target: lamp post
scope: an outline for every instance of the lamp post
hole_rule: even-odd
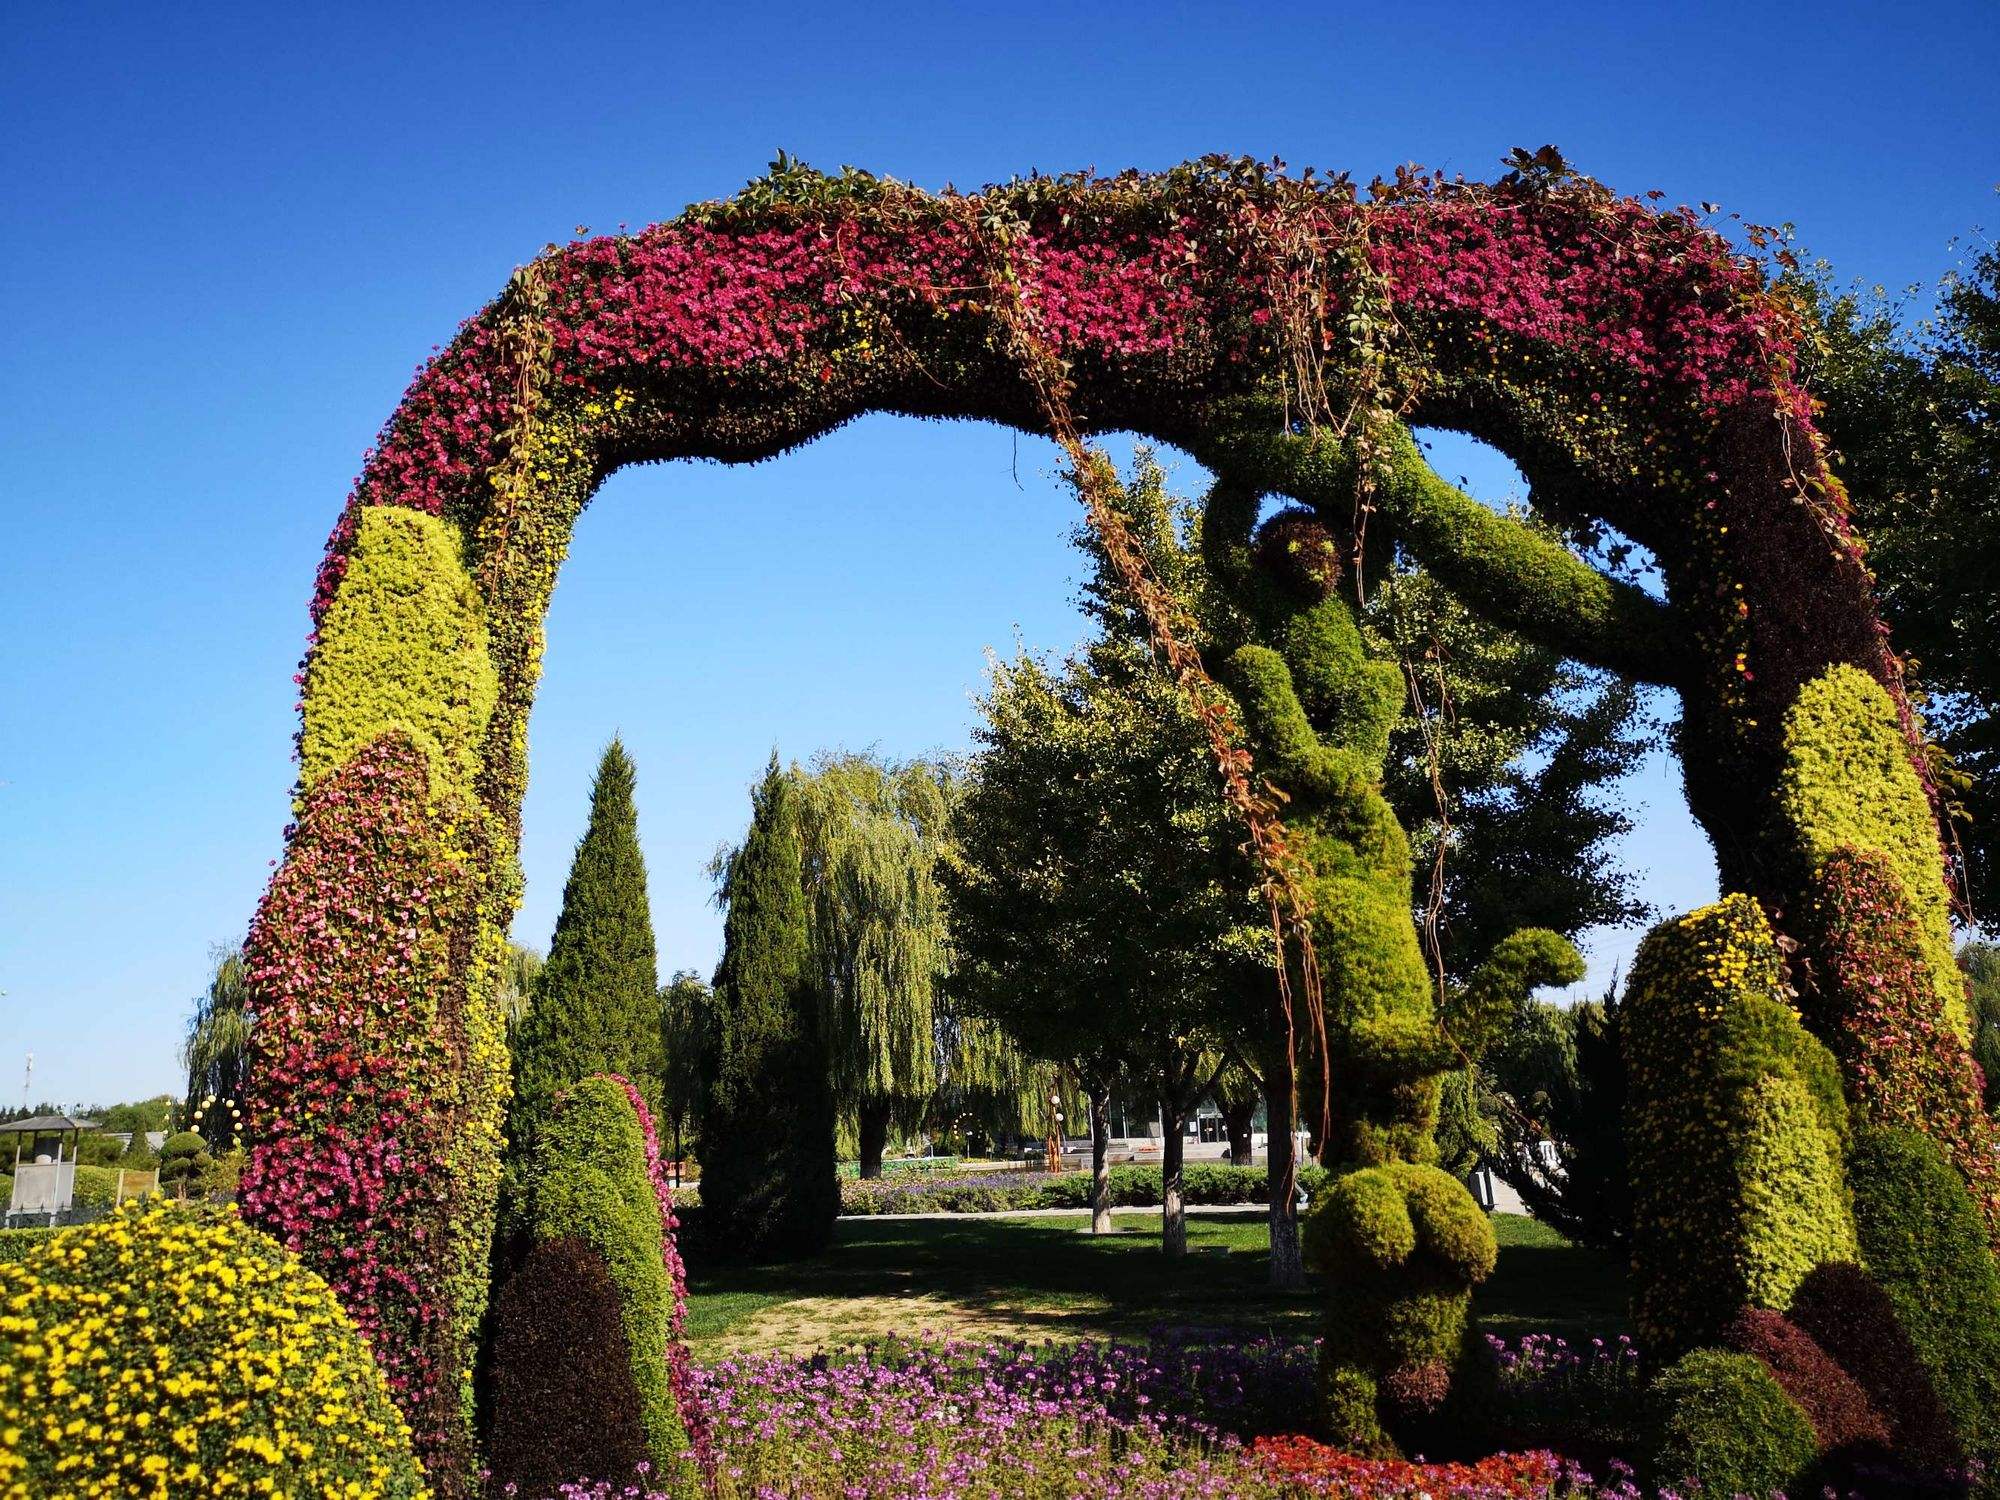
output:
[[[1051,1173],[1060,1173],[1062,1169],[1062,1130],[1063,1114],[1060,1108],[1060,1093],[1051,1092],[1050,1101],[1050,1118],[1045,1145],[1045,1169]]]

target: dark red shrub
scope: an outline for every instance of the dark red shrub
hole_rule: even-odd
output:
[[[1862,1449],[1886,1450],[1891,1442],[1890,1426],[1858,1383],[1810,1336],[1783,1315],[1771,1310],[1745,1308],[1722,1332],[1725,1347],[1757,1357],[1809,1418],[1822,1453]]]
[[[513,1483],[523,1496],[549,1495],[567,1480],[628,1481],[649,1455],[629,1359],[619,1293],[601,1254],[583,1240],[565,1237],[536,1243],[497,1295],[491,1371],[491,1430],[488,1447],[494,1493]],[[590,1358],[576,1359],[576,1351],[590,1351]]]
[[[1954,1435],[1952,1423],[1888,1295],[1863,1268],[1849,1263],[1825,1263],[1810,1273],[1794,1294],[1789,1321],[1810,1338],[1850,1376],[1889,1426],[1895,1452],[1904,1461],[1943,1471],[1962,1467],[1965,1455]]]

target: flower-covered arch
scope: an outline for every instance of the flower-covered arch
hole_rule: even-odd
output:
[[[856,172],[829,179],[787,162],[737,196],[638,232],[551,247],[423,367],[369,456],[319,568],[304,666],[297,821],[250,938],[257,1018],[248,1209],[327,1274],[369,1332],[440,1483],[471,1472],[471,1351],[481,1314],[507,1072],[490,979],[521,887],[515,858],[543,616],[576,519],[604,477],[625,464],[677,458],[764,460],[867,411],[987,419],[1064,440],[1091,490],[1085,434],[1128,429],[1183,447],[1237,486],[1303,501],[1356,564],[1392,536],[1483,611],[1585,660],[1679,692],[1689,801],[1715,843],[1725,883],[1803,933],[1826,859],[1854,847],[1881,855],[1943,1052],[1962,1040],[1963,996],[1950,996],[1947,871],[1929,801],[1924,745],[1794,366],[1799,326],[1756,269],[1693,216],[1614,196],[1542,155],[1489,186],[1407,174],[1372,189],[1215,158],[1156,175],[1033,177],[973,195],[928,193]],[[1431,473],[1408,434],[1410,425],[1454,427],[1496,444],[1522,467],[1538,507],[1567,522],[1611,527],[1652,550],[1667,585],[1661,600],[1464,496]],[[1302,846],[1285,844],[1232,718],[1211,716],[1222,765],[1280,887]],[[1825,750],[1860,736],[1876,748],[1868,787],[1844,786]],[[1155,637],[1192,691],[1207,680],[1155,598]],[[1808,1021],[1842,1024],[1831,958]],[[1308,949],[1329,918],[1294,892],[1292,916]],[[1321,954],[1338,1026],[1338,952]]]

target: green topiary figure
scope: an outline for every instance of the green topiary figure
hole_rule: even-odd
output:
[[[544,1493],[568,1481],[630,1481],[635,1454],[662,1476],[678,1475],[689,1441],[672,1387],[667,1353],[676,1294],[663,1251],[666,1230],[648,1168],[644,1129],[623,1083],[604,1076],[578,1081],[554,1101],[538,1132],[520,1183],[516,1243],[507,1248],[508,1268],[497,1303],[491,1373],[491,1460],[496,1488],[513,1482],[525,1493]]]
[[[813,1254],[829,1242],[840,1202],[835,1167],[835,1115],[827,1051],[820,1032],[817,993],[810,979],[807,912],[792,786],[774,756],[753,798],[753,818],[744,843],[729,863],[724,889],[727,908],[724,949],[702,1043],[705,1088],[698,1122],[704,1242],[731,1257],[780,1257]]]
[[[589,822],[575,853],[547,960],[534,986],[532,1002],[512,1037],[514,1095],[507,1120],[516,1163],[557,1092],[595,1073],[611,1073],[630,1078],[646,1096],[657,1102],[660,1056],[657,962],[643,855],[638,841],[634,764],[616,736],[605,748],[593,782]]]
[[[1459,1058],[1437,1023],[1433,981],[1420,951],[1411,911],[1411,869],[1408,842],[1381,791],[1383,768],[1404,688],[1397,666],[1368,658],[1354,612],[1338,591],[1341,561],[1330,533],[1306,511],[1286,510],[1257,528],[1258,492],[1224,482],[1208,498],[1202,541],[1210,569],[1241,611],[1227,668],[1263,773],[1286,796],[1286,825],[1309,884],[1313,941],[1325,991],[1330,1075],[1338,1081],[1325,1150],[1345,1171],[1315,1207],[1306,1230],[1309,1260],[1327,1269],[1332,1299],[1321,1356],[1321,1413],[1333,1438],[1362,1452],[1393,1452],[1392,1426],[1438,1407],[1463,1344],[1472,1287],[1490,1272],[1496,1252],[1490,1226],[1462,1184],[1434,1166],[1440,1075]]]
[[[1754,1355],[1702,1348],[1686,1355],[1662,1373],[1648,1394],[1653,1420],[1653,1469],[1657,1482],[1678,1489],[1697,1483],[1703,1496],[1765,1496],[1785,1490],[1813,1466],[1819,1449],[1812,1422]]]

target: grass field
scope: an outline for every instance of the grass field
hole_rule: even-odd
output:
[[[689,1338],[697,1355],[780,1350],[801,1353],[893,1333],[1025,1338],[1140,1337],[1159,1326],[1304,1336],[1315,1330],[1320,1305],[1317,1292],[1277,1293],[1265,1286],[1266,1240],[1262,1214],[1188,1213],[1188,1257],[1176,1266],[1160,1256],[1157,1212],[1120,1213],[1114,1235],[1090,1236],[1085,1215],[900,1220],[842,1219],[831,1250],[809,1261],[769,1266],[690,1266]],[[1503,1214],[1494,1220],[1501,1248],[1498,1269],[1477,1297],[1484,1327],[1505,1337],[1546,1330],[1570,1336],[1626,1332],[1625,1275],[1616,1260],[1569,1244],[1533,1220]]]

